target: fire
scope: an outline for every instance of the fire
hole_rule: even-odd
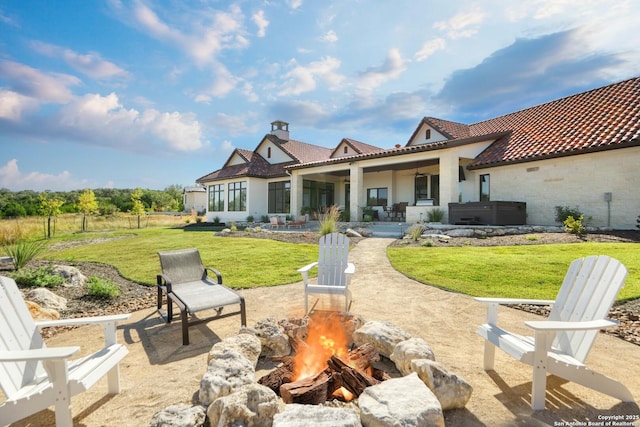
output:
[[[304,345],[300,346],[297,350],[294,360],[294,381],[313,376],[327,368],[327,360],[334,354],[342,357],[346,355],[348,342],[347,334],[339,317],[335,315],[318,313],[314,313],[310,319],[308,335]]]

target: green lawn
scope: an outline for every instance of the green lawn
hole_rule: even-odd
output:
[[[640,244],[628,243],[585,243],[490,247],[389,247],[387,253],[394,268],[417,281],[453,291],[476,296],[488,296],[554,299],[568,266],[573,259],[594,254],[604,254],[617,258],[626,265],[630,272],[625,287],[619,296],[620,300],[640,298]],[[317,245],[285,243],[268,239],[221,237],[215,237],[209,232],[185,232],[180,229],[153,228],[106,233],[86,233],[62,236],[52,241],[56,243],[104,237],[124,237],[98,244],[84,245],[47,253],[46,258],[55,259],[101,262],[115,266],[123,276],[136,282],[153,285],[160,269],[157,251],[194,247],[199,249],[205,265],[215,267],[223,273],[225,283],[236,288],[271,286],[296,282],[301,280],[298,268],[317,259]]]
[[[204,265],[216,268],[222,273],[225,284],[234,288],[245,288],[277,285],[301,281],[301,276],[297,269],[317,259],[318,246],[307,244],[291,244],[268,239],[220,237],[215,237],[209,232],[185,232],[179,229],[155,228],[104,234],[98,233],[76,234],[75,237],[64,236],[59,240],[68,243],[73,240],[81,240],[111,237],[124,237],[120,239],[97,244],[83,245],[55,252],[51,251],[47,253],[46,258],[73,261],[86,261],[106,263],[115,266],[124,277],[143,284],[155,285],[160,268],[157,252],[167,250],[195,247],[199,249]]]
[[[475,296],[494,297],[512,297],[546,299],[554,299],[571,260],[589,255],[608,255],[618,259],[628,268],[629,272],[625,286],[618,297],[619,301],[640,298],[640,244],[632,243],[585,243],[486,247],[393,247],[388,248],[387,254],[394,268],[417,281],[457,292]]]

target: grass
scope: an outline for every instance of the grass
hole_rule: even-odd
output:
[[[213,267],[222,272],[224,283],[232,288],[246,288],[277,285],[296,282],[302,279],[296,269],[317,259],[317,245],[285,243],[269,239],[221,237],[213,237],[212,233],[202,232],[187,233],[179,229],[154,228],[141,230],[116,232],[107,234],[85,233],[77,238],[91,239],[98,237],[125,237],[103,243],[78,246],[59,251],[47,253],[46,258],[73,261],[85,261],[105,263],[115,266],[123,276],[136,282],[151,285],[156,285],[156,276],[160,271],[157,252],[161,251],[193,247],[199,249],[204,265]],[[69,242],[68,236],[61,240]]]
[[[640,244],[628,243],[585,243],[486,247],[389,247],[387,253],[393,267],[404,274],[420,282],[449,290],[474,296],[493,297],[510,297],[548,299],[554,299],[569,265],[574,259],[590,255],[608,255],[618,259],[628,268],[629,272],[625,286],[617,299],[621,301],[640,298]]]

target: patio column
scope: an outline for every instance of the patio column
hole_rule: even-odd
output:
[[[290,179],[291,186],[290,193],[290,213],[295,219],[300,213],[300,209],[302,208],[303,198],[303,178],[299,171],[293,170]]]
[[[446,217],[442,220],[448,221],[448,203],[453,203],[458,202],[458,194],[459,190],[458,175],[459,158],[452,151],[444,150],[445,152],[441,154],[439,161],[440,187],[440,208],[446,213]]]
[[[363,178],[363,168],[359,167],[355,162],[350,165],[350,221],[359,221],[360,207],[364,206],[366,205],[365,194],[363,186],[364,185]]]

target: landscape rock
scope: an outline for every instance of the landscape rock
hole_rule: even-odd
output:
[[[59,296],[47,289],[42,287],[38,287],[29,290],[25,295],[25,299],[32,301],[38,304],[43,308],[47,309],[51,309],[57,311],[62,311],[66,310],[67,306],[67,299],[63,297]]]
[[[413,373],[404,377],[391,379],[366,388],[359,398],[361,424],[366,427],[444,427],[444,419],[441,405],[431,390],[418,378],[417,374]]]
[[[411,363],[413,359],[427,359],[435,361],[435,357],[431,348],[423,338],[411,338],[397,344],[392,353],[390,358],[395,364],[398,369],[403,375],[407,375],[412,372]]]
[[[412,337],[405,331],[389,322],[373,321],[368,321],[360,328],[354,331],[353,336],[354,343],[358,346],[368,343],[372,344],[379,354],[389,358],[397,344]]]
[[[208,406],[218,398],[232,393],[238,390],[243,386],[255,382],[255,368],[253,363],[236,350],[226,348],[217,353],[215,358],[211,359],[208,364],[207,370],[200,381],[199,400],[202,405]]]
[[[414,359],[411,363],[411,368],[425,384],[437,397],[443,410],[459,408],[464,408],[471,396],[473,388],[465,379],[450,372],[441,364],[432,360],[424,359]]]
[[[237,426],[250,427],[271,427],[273,419],[279,408],[278,396],[269,388],[256,384],[249,384],[230,394],[217,399],[207,408],[207,415],[211,426],[216,427],[233,427]]]
[[[52,269],[52,274],[60,276],[64,278],[67,283],[71,286],[76,287],[84,287],[87,281],[87,278],[78,268],[70,266],[64,265],[54,265]]]
[[[262,346],[262,356],[267,357],[277,357],[289,355],[291,353],[291,349],[289,339],[284,330],[276,321],[275,317],[268,317],[268,318],[258,321],[252,330],[255,335],[259,338]]]
[[[261,344],[259,338],[252,334],[246,333],[241,333],[224,339],[218,343],[214,344],[209,352],[207,362],[208,363],[219,354],[229,350],[233,350],[237,351],[250,361],[254,367],[256,366],[261,352]]]
[[[273,427],[299,427],[303,426],[324,427],[363,427],[356,411],[352,408],[341,408],[329,407],[318,405],[289,404],[285,406],[284,411],[275,415],[273,422]]]
[[[31,315],[34,320],[55,320],[60,318],[60,314],[56,310],[43,308],[38,304],[32,301],[25,300],[25,303]]]
[[[200,405],[176,404],[178,405],[172,405],[154,414],[148,426],[149,427],[199,427],[204,426],[206,412],[204,407]]]

